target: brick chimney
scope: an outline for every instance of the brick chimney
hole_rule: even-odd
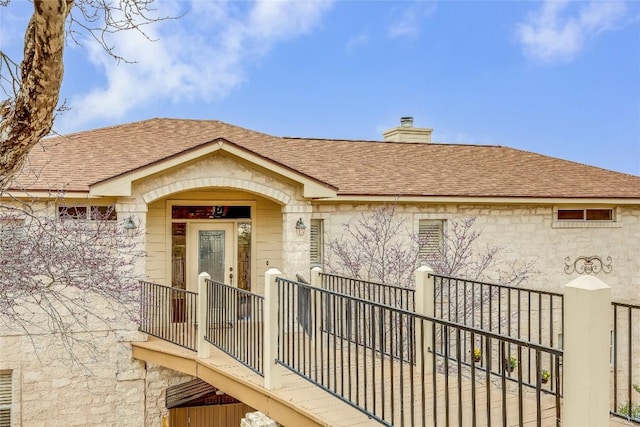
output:
[[[383,132],[384,141],[389,142],[418,143],[431,143],[431,136],[433,129],[429,128],[417,128],[413,127],[413,117],[406,116],[400,118],[400,126]]]

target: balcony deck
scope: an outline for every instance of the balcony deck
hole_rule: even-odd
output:
[[[516,338],[497,333],[490,328],[469,326],[321,288],[279,278],[273,272],[269,281],[270,297],[249,295],[227,285],[205,280],[200,286],[202,295],[214,295],[206,302],[196,294],[146,283],[147,298],[143,300],[141,330],[157,338],[132,344],[135,358],[198,377],[285,425],[359,426],[366,425],[412,426],[443,425],[506,426],[525,425],[560,426],[564,412],[563,403],[556,391],[562,389],[563,351],[550,341],[546,344],[522,340],[518,320]],[[189,308],[176,318],[171,303],[180,291]],[[639,424],[610,416],[610,426],[631,426]],[[236,314],[240,301],[251,309],[241,316]],[[274,381],[283,385],[275,390],[267,390],[264,385]],[[210,357],[200,358],[195,348],[209,350]],[[550,374],[550,381],[541,385],[542,372]],[[197,323],[208,326],[205,331],[198,331]],[[265,354],[270,354],[271,363],[264,364]],[[542,325],[541,320],[534,318],[533,323]],[[481,356],[473,360],[476,349]],[[512,362],[517,369],[509,369]]]
[[[283,368],[282,388],[275,390],[266,390],[263,386],[263,378],[220,350],[212,347],[210,357],[205,359],[198,358],[197,353],[151,336],[148,341],[132,343],[135,358],[156,364],[201,378],[230,395],[265,413],[285,425],[360,426],[380,426],[379,422],[370,418],[360,411],[293,372]],[[458,413],[457,380],[449,376],[450,401],[446,412],[444,375],[436,374],[438,392],[436,412],[437,425],[447,425],[447,415],[449,425],[458,425]],[[406,401],[404,405],[404,425],[434,425],[433,408],[421,408],[422,396],[415,396],[413,408],[417,408],[411,418],[410,402]],[[477,382],[475,387],[476,401],[484,403],[475,406],[477,426],[489,425],[487,420],[486,389],[483,384]],[[471,380],[462,377],[462,404],[463,424],[470,424],[472,419]],[[491,391],[491,425],[503,425],[501,388],[496,387]],[[542,397],[542,426],[556,426],[554,399],[550,396]],[[534,393],[526,392],[523,401],[524,425],[535,425],[536,407]],[[518,414],[518,400],[516,390],[508,390],[506,404],[508,414]],[[371,367],[363,356],[360,366],[351,365],[352,377],[358,369],[361,374]],[[400,422],[401,407],[387,408],[395,413],[394,424]],[[612,426],[625,425],[624,420],[612,419]],[[380,408],[382,395],[377,393],[375,404]],[[374,406],[374,396],[368,395],[367,405]],[[399,393],[399,378],[396,372],[395,392]],[[519,425],[519,421],[507,419],[506,425]],[[379,388],[383,386],[380,373],[377,380]],[[426,396],[425,402],[433,402],[433,396]],[[410,396],[410,390],[404,389],[405,396]],[[412,384],[406,378],[403,384]],[[426,420],[422,420],[422,414],[426,414]],[[403,372],[407,378],[410,372]],[[425,380],[431,383],[431,377]],[[414,376],[420,375],[413,371]]]

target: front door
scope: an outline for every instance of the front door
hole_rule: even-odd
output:
[[[233,223],[191,223],[188,228],[188,254],[187,259],[191,261],[189,269],[190,273],[187,282],[187,289],[197,292],[198,280],[198,275],[203,272],[207,272],[212,280],[235,286],[235,277],[233,267],[234,253],[233,236]]]

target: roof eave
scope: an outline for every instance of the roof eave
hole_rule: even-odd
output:
[[[453,203],[466,204],[495,204],[512,205],[516,204],[531,205],[586,205],[590,204],[607,205],[640,205],[640,197],[600,197],[596,198],[590,197],[522,197],[500,196],[471,196],[449,195],[386,195],[364,194],[340,194],[335,197],[325,198],[319,201],[324,202],[388,202],[411,203],[436,203],[449,204]]]
[[[336,197],[338,189],[330,185],[263,157],[249,150],[244,149],[229,141],[222,138],[218,138],[189,150],[131,171],[104,180],[90,185],[89,196],[94,197],[100,196],[117,197],[130,197],[133,193],[133,183],[139,180],[202,157],[219,151],[223,151],[243,159],[249,162],[267,169],[301,184],[303,188],[303,196],[307,198],[319,198]]]

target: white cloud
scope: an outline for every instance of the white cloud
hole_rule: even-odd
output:
[[[135,60],[133,64],[115,61],[93,42],[86,42],[90,61],[104,72],[107,84],[70,99],[72,110],[62,115],[56,125],[57,131],[62,132],[79,128],[95,119],[119,119],[135,108],[158,103],[195,99],[209,101],[223,97],[246,78],[246,64],[266,54],[276,43],[308,33],[318,27],[324,14],[330,6],[331,1],[284,1],[262,0],[251,2],[207,2],[192,0],[190,13],[181,19],[165,21],[146,27],[147,35],[156,42],[150,42],[142,35],[134,31],[116,33],[110,41],[122,57]],[[166,7],[170,7],[170,2],[162,2]]]
[[[359,33],[348,40],[345,46],[345,50],[347,53],[351,53],[359,48],[368,44],[370,40],[369,35],[365,33]]]
[[[587,39],[604,31],[611,30],[623,25],[627,9],[626,3],[618,1],[606,1],[574,2],[555,0],[545,0],[538,11],[530,14],[526,22],[518,24],[516,28],[516,35],[526,54],[535,60],[546,62],[571,60],[583,49]]]
[[[388,35],[393,38],[404,37],[417,37],[421,31],[424,18],[434,13],[437,6],[436,2],[417,2],[411,3],[407,6],[400,9],[396,9],[391,23],[388,28]]]

